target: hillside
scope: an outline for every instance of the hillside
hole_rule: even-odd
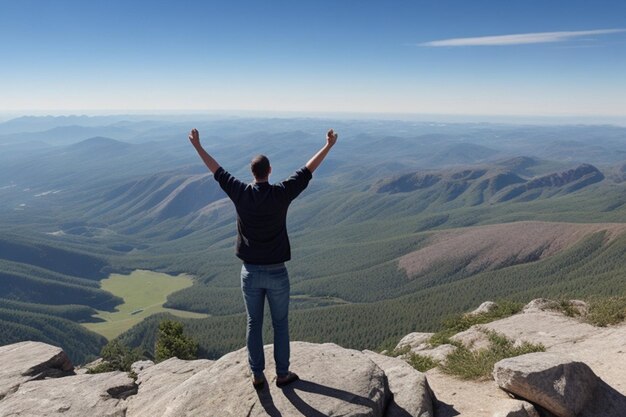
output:
[[[399,260],[399,267],[404,270],[409,278],[415,278],[447,263],[466,263],[462,270],[471,274],[544,259],[571,247],[595,233],[604,232],[605,243],[609,244],[618,237],[626,233],[626,224],[586,224],[535,222],[518,222],[512,223],[482,226],[449,230],[433,234],[426,247],[403,256]]]
[[[100,310],[111,310],[123,300],[100,288],[98,280],[108,275],[109,266],[105,257],[92,254],[67,246],[61,246],[41,241],[31,241],[6,234],[0,241],[0,325],[0,344],[14,343],[23,340],[33,340],[60,345],[77,361],[82,362],[96,356],[106,341],[103,337],[87,330],[79,323],[93,321],[92,315],[96,313],[96,308]]]

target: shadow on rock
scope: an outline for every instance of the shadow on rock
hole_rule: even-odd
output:
[[[435,415],[438,417],[452,417],[460,415],[460,413],[451,405],[446,403],[439,400],[437,400],[434,405],[435,405]]]
[[[580,417],[594,417],[598,416],[609,417],[623,417],[626,412],[626,397],[605,382],[600,380],[596,389],[592,400],[588,402],[584,409],[580,413]]]
[[[317,410],[303,400],[296,392],[296,390],[304,391],[324,396],[336,398],[343,401],[351,403],[356,405],[365,406],[373,410],[377,408],[377,403],[368,398],[357,395],[350,392],[322,385],[306,380],[299,380],[283,388],[283,394],[304,417],[325,417],[326,415]],[[279,414],[269,414],[279,416]]]
[[[282,417],[282,415],[275,405],[270,391],[268,387],[267,381],[265,385],[261,390],[257,391],[258,396],[261,404],[264,409],[269,417]]]

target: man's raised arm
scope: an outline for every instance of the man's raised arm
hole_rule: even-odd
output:
[[[214,174],[220,167],[219,163],[204,150],[200,143],[199,133],[197,129],[193,128],[190,132],[188,137],[190,141],[209,170]]]
[[[330,150],[335,144],[337,140],[338,136],[331,128],[327,133],[327,142],[324,147],[317,152],[306,164],[307,169],[312,173],[317,169],[327,155]]]

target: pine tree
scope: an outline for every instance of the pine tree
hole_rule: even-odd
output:
[[[131,372],[131,364],[143,358],[139,349],[131,349],[118,339],[113,339],[104,346],[101,351],[101,355],[103,362],[89,369],[87,372],[93,374],[118,370],[119,371]]]
[[[197,358],[198,343],[194,340],[188,337],[183,334],[183,324],[179,322],[171,320],[163,320],[159,325],[158,335],[155,347],[155,359],[157,363],[175,356],[180,359],[189,360]]]

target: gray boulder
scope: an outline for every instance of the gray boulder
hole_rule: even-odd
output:
[[[490,301],[485,301],[477,308],[471,312],[467,313],[466,315],[470,316],[474,316],[487,313],[491,311],[497,307],[497,303]]]
[[[38,342],[27,341],[0,347],[0,360],[3,364],[0,368],[0,399],[17,390],[20,385],[28,381],[40,379],[48,377],[58,377],[73,374],[73,366],[70,360],[61,348]]]
[[[171,399],[169,393],[181,384],[199,372],[207,369],[212,365],[214,361],[206,360],[196,360],[188,361],[175,358],[171,358],[158,364],[146,367],[137,371],[138,394],[128,399],[128,416],[138,417],[143,416],[148,417],[159,416],[168,406]]]
[[[552,300],[543,298],[537,298],[539,299],[534,299],[524,306],[521,313],[535,313],[537,312],[553,310],[556,304],[556,302]]]
[[[557,354],[541,352],[542,353],[532,353],[502,360],[495,365],[493,375],[498,386],[506,391],[540,406],[559,417],[576,417],[591,399],[599,379],[587,365],[581,362],[576,362]]]
[[[421,347],[421,346],[426,347],[430,339],[434,333],[413,332],[408,334],[401,339],[397,345],[395,349],[401,349],[407,347],[412,348],[410,349]]]
[[[27,382],[22,384],[16,392],[4,398],[0,403],[0,416],[25,417],[35,417],[61,415],[65,417],[83,417],[87,416],[110,417],[122,417],[126,415],[126,403],[124,399],[137,392],[137,387],[132,379],[122,372],[110,372],[99,374],[86,374]]]
[[[431,390],[425,375],[412,367],[401,359],[386,356],[370,351],[364,351],[365,355],[384,371],[387,378],[390,391],[393,395],[393,399],[386,409],[385,417],[433,417],[434,413],[433,409],[434,395]]]
[[[422,356],[426,356],[436,361],[441,363],[445,363],[447,356],[456,351],[457,347],[453,345],[448,344],[445,344],[432,347],[429,345],[411,349],[411,352]]]
[[[543,311],[548,311],[561,312],[561,302],[543,298],[539,298],[531,301],[522,308],[522,313],[535,313]],[[585,301],[579,300],[570,300],[565,304],[575,311],[575,314],[584,316],[588,313],[589,305]]]

